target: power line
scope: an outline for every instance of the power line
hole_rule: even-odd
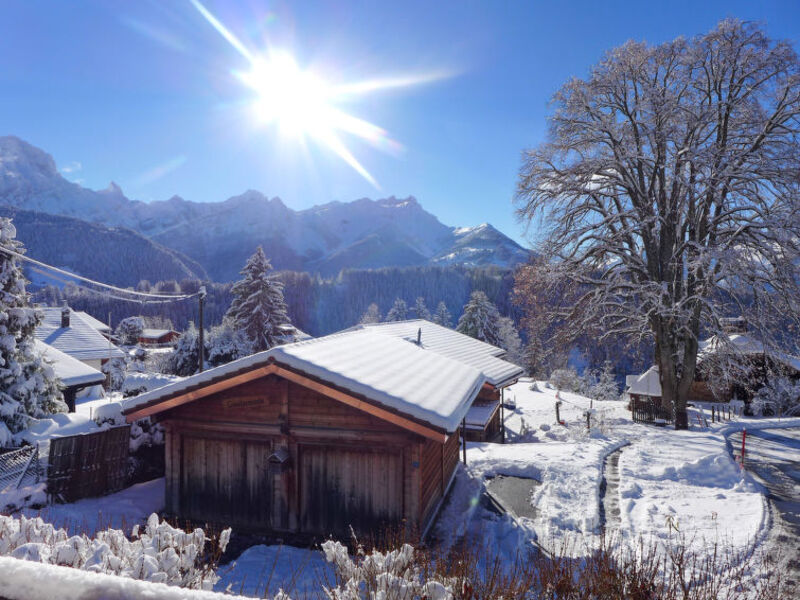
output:
[[[197,292],[193,294],[155,294],[140,292],[123,288],[100,282],[72,273],[37,260],[15,251],[7,248],[0,248],[0,251],[10,254],[47,270],[58,273],[72,279],[78,279],[94,285],[121,293],[136,296],[140,298],[149,298],[161,300],[172,301],[188,299],[197,297],[201,295],[202,291]]]
[[[65,284],[74,285],[76,288],[108,298],[116,300],[129,302],[141,305],[165,304],[170,303],[176,300],[175,298],[168,300],[152,300],[129,298],[118,296],[105,291],[98,290],[82,285],[70,280],[58,276],[35,266],[31,266],[30,269],[47,277]]]

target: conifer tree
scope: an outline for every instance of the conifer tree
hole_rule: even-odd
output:
[[[408,307],[405,301],[399,298],[397,298],[387,314],[385,321],[388,322],[402,321],[408,319]]]
[[[451,314],[447,308],[446,304],[442,301],[440,301],[437,306],[436,310],[432,318],[433,322],[444,327],[452,328],[452,318]]]
[[[500,315],[496,307],[482,291],[474,291],[464,308],[464,312],[458,322],[456,331],[496,346],[502,347],[502,340],[500,328]]]
[[[242,332],[250,340],[254,352],[266,350],[280,343],[283,333],[280,328],[283,325],[291,324],[283,294],[283,284],[271,273],[272,267],[260,245],[254,254],[250,257],[241,273],[245,277],[234,284],[231,290],[234,297],[225,318],[231,322],[234,328]]]
[[[381,320],[381,316],[379,308],[376,303],[371,303],[365,312],[362,316],[359,321],[360,324],[366,324],[379,323]]]
[[[424,298],[420,296],[416,298],[414,309],[415,314],[417,319],[431,320],[432,316],[425,303]]]
[[[16,229],[9,218],[0,218],[0,448],[12,444],[12,435],[27,427],[31,418],[41,418],[56,412],[64,412],[66,408],[53,370],[36,350],[34,330],[41,321],[41,314],[29,305],[29,296],[26,290],[26,282],[16,257],[1,251],[5,249],[24,254],[24,246],[16,239]]]

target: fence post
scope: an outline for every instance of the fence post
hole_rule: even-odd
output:
[[[557,401],[555,402],[555,406],[556,420],[557,424],[561,424],[562,422],[560,418],[560,409],[561,401]]]
[[[591,413],[590,411],[586,411],[586,422],[587,430],[590,430],[590,423]]]

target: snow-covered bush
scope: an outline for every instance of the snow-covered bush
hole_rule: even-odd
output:
[[[188,533],[172,527],[165,521],[159,521],[157,514],[151,514],[142,533],[136,525],[129,538],[120,530],[110,529],[97,532],[92,539],[83,534],[70,536],[66,529],[59,529],[39,518],[14,517],[0,516],[0,555],[47,564],[61,565],[83,570],[120,576],[194,589],[210,590],[219,578],[215,572],[215,561],[207,561],[204,550],[208,541],[217,546],[221,555],[230,539],[230,529],[223,530],[217,539],[208,539],[200,528]]]
[[[408,599],[449,600],[455,597],[448,586],[432,577],[424,581],[422,570],[413,546],[404,543],[399,549],[382,552],[375,550],[368,554],[359,546],[355,559],[349,555],[346,546],[337,541],[329,540],[320,545],[326,560],[334,565],[336,576],[336,588],[324,590],[330,600],[347,600]]]
[[[242,331],[234,329],[230,322],[226,321],[221,324],[211,328],[208,334],[208,348],[207,361],[211,367],[219,366],[249,355],[253,352],[253,346]]]
[[[753,411],[757,414],[768,416],[776,415],[781,416],[789,416],[800,415],[800,381],[795,381],[786,377],[771,377],[767,383],[754,395],[752,402]]]
[[[583,391],[584,384],[582,380],[575,370],[571,368],[557,369],[552,372],[548,381],[557,390],[578,393]]]
[[[116,333],[123,344],[129,345],[133,345],[137,343],[145,327],[145,323],[143,318],[139,316],[132,316],[124,319],[119,323],[116,329]]]
[[[108,377],[108,387],[109,391],[117,391],[121,390],[126,378],[126,365],[124,359],[114,358],[103,365],[102,370]]]
[[[198,371],[199,363],[199,333],[193,322],[190,322],[188,327],[178,339],[175,349],[168,355],[163,364],[164,372],[180,376],[188,376],[193,374]],[[205,349],[207,354],[208,348],[204,340]]]
[[[584,386],[580,393],[586,396],[598,400],[611,401],[620,399],[620,390],[614,375],[612,366],[610,362],[605,362],[603,370],[595,370],[587,371],[584,376]]]

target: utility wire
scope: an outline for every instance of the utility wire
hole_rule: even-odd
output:
[[[171,301],[188,299],[198,297],[203,293],[202,291],[192,294],[155,294],[140,292],[122,288],[90,279],[58,268],[34,259],[7,248],[0,248],[0,251],[4,252],[36,265],[47,270],[58,273],[72,279],[78,279],[94,285],[121,293],[136,296],[140,298],[150,298]]]
[[[155,304],[168,304],[180,298],[173,298],[169,300],[154,300],[127,298],[115,295],[106,291],[102,291],[88,287],[58,276],[36,266],[31,266],[30,269],[47,277],[65,284],[73,285],[82,290],[116,300],[129,302],[141,305],[146,304],[150,305]]]

